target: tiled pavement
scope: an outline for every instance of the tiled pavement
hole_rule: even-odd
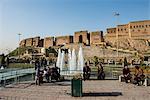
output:
[[[128,84],[120,82],[119,82],[116,80],[91,80],[89,81],[83,81],[83,90],[84,96],[82,97],[73,97],[70,95],[71,91],[71,83],[69,82],[63,82],[49,83],[45,83],[40,86],[37,86],[33,84],[29,83],[23,83],[16,85],[7,87],[0,90],[0,100],[81,100],[79,99],[84,100],[150,100],[150,86],[147,87],[143,86],[136,86],[132,84]]]

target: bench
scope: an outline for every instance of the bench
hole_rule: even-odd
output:
[[[150,78],[145,78],[144,84],[142,85],[146,86],[150,86]]]
[[[146,86],[150,86],[150,78],[148,76],[146,79],[145,77],[144,84],[142,85]],[[125,80],[123,75],[119,75],[119,82],[125,82]]]
[[[125,82],[124,76],[123,75],[119,75],[119,82]]]

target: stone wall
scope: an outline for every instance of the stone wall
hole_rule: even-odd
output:
[[[49,48],[50,46],[54,46],[54,37],[45,37],[44,40],[44,48]]]
[[[89,43],[90,45],[90,36],[88,32],[89,31],[77,31],[79,32],[75,32],[74,35],[74,43],[83,43],[88,45]]]
[[[20,40],[20,45],[21,47],[30,46],[35,47],[39,47],[40,37],[35,37],[31,38],[28,38],[21,41]]]
[[[59,36],[55,38],[56,40],[56,46],[67,44],[73,43],[73,36]]]
[[[90,44],[100,44],[104,41],[103,36],[103,32],[101,31],[94,31],[96,32],[91,32],[90,35]]]
[[[26,38],[26,45],[24,46],[32,46],[33,45],[32,38],[28,38],[27,40]]]
[[[32,38],[32,46],[35,47],[39,47],[40,37],[36,37]]]
[[[25,39],[21,41],[19,45],[21,46],[19,47],[23,47],[26,46],[26,39]]]
[[[136,39],[146,39],[150,38],[150,20],[146,20],[144,21],[138,21],[127,23],[129,24],[118,25],[117,28],[108,28],[105,36],[105,41],[115,42],[117,37],[116,37],[118,33],[118,38],[121,39],[129,38]]]

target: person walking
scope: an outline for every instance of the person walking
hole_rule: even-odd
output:
[[[104,72],[102,63],[101,62],[98,66],[98,74],[97,78],[102,80],[105,79],[105,73]]]

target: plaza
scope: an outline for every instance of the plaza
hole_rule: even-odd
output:
[[[0,100],[149,100],[150,96],[150,87],[141,86],[137,86],[129,83],[127,84],[123,82],[119,82],[118,80],[86,80],[88,81],[83,81],[83,96],[81,97],[72,97],[71,94],[71,82],[69,81],[58,82],[50,83],[44,83],[39,86],[35,85],[33,81],[27,82],[25,82],[18,84],[8,86],[5,88],[1,88],[0,93]]]

